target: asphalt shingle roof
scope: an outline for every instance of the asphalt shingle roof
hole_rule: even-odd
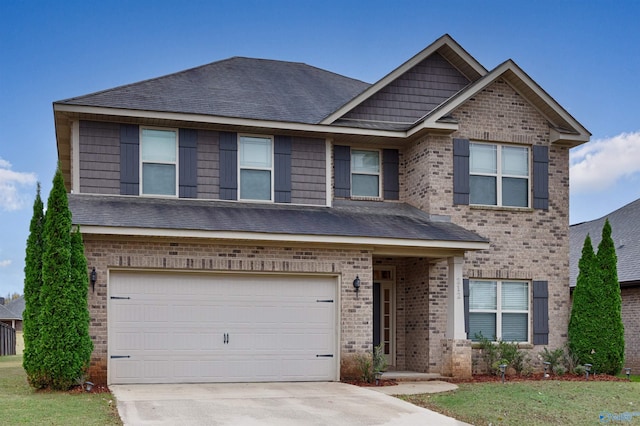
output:
[[[427,214],[406,204],[397,203],[353,202],[337,203],[334,207],[294,206],[282,204],[265,204],[203,200],[167,199],[69,194],[69,204],[74,224],[99,226],[212,231],[255,232],[263,233],[301,235],[324,235],[354,237],[371,237],[438,241],[487,242],[485,238],[450,222],[434,220]]]
[[[22,319],[4,305],[0,305],[0,319],[3,320],[7,320]]]
[[[240,118],[295,122],[310,124],[317,124],[324,118],[367,88],[370,84],[301,63],[239,57],[235,57],[172,74],[99,92],[55,102],[62,104],[167,112],[187,113]]]
[[[5,306],[8,309],[14,314],[15,314],[17,318],[22,319],[22,315],[25,308],[25,303],[24,296],[20,296],[19,298],[15,299],[10,302],[6,303]]]
[[[612,237],[614,241],[618,260],[618,279],[620,283],[640,281],[640,199],[639,199],[603,217],[592,221],[575,224],[570,227],[570,287],[575,286],[579,269],[578,265],[586,235],[590,235],[594,249],[597,253],[597,247],[601,240],[602,229],[607,218],[608,218],[612,228]]]

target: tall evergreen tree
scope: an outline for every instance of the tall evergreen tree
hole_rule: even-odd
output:
[[[77,252],[72,243],[71,224],[71,214],[68,208],[68,202],[62,174],[58,167],[54,177],[53,186],[48,199],[44,228],[44,249],[42,265],[42,289],[41,293],[42,307],[40,315],[41,330],[39,347],[42,351],[42,375],[46,386],[56,389],[67,389],[86,373],[87,361],[84,354],[86,350],[84,327],[83,323],[89,319],[83,312],[87,310],[86,295],[87,284],[86,279],[79,279],[79,273],[71,266],[80,264],[76,258],[72,261],[72,253]],[[83,289],[85,293],[83,303],[78,295]],[[84,274],[86,275],[86,264],[83,264]]]
[[[25,304],[23,315],[23,335],[24,341],[23,366],[26,372],[29,383],[35,387],[43,386],[40,370],[42,353],[39,348],[40,325],[39,320],[42,307],[41,295],[42,283],[43,228],[44,224],[44,217],[43,204],[40,193],[41,189],[38,182],[36,196],[33,207],[33,213],[30,225],[30,233],[26,244],[24,292]]]
[[[594,354],[594,365],[598,365],[598,371],[615,375],[619,373],[623,365],[624,359],[624,327],[621,314],[621,294],[617,271],[617,257],[614,244],[611,226],[607,218],[603,227],[601,241],[598,247],[597,258],[597,265],[599,273],[601,289],[599,293],[602,316],[600,320],[600,330],[606,345],[603,344],[603,350]]]
[[[69,296],[73,298],[72,305],[74,307],[73,316],[74,320],[73,323],[78,337],[77,342],[76,355],[82,367],[81,368],[83,372],[88,369],[93,348],[93,344],[89,334],[89,327],[90,317],[87,298],[89,281],[88,276],[87,260],[84,254],[84,247],[81,233],[79,227],[71,234],[71,291]]]
[[[573,292],[573,299],[568,332],[569,346],[573,354],[577,356],[581,363],[588,363],[593,364],[592,352],[594,348],[594,343],[598,338],[601,331],[600,326],[600,319],[593,303],[597,300],[596,294],[598,277],[596,266],[596,256],[593,249],[591,238],[588,234],[585,239],[579,264],[579,271],[575,288]]]

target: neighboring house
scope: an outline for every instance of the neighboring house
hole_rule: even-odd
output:
[[[235,57],[166,76],[53,103],[58,155],[66,182],[74,223],[81,226],[89,268],[96,270],[95,290],[89,290],[90,330],[94,345],[90,371],[92,380],[113,383],[339,380],[341,363],[381,344],[391,368],[464,377],[471,374],[474,335],[519,342],[533,351],[565,344],[569,308],[568,277],[569,148],[588,141],[590,133],[510,59],[489,72],[447,34],[372,85],[300,63]]]
[[[630,367],[635,373],[640,372],[640,231],[640,199],[639,199],[599,219],[572,225],[570,229],[570,282],[571,290],[575,287],[579,270],[578,266],[586,236],[590,235],[596,253],[602,237],[602,231],[606,218],[610,222],[612,229],[612,236],[615,246],[618,261],[617,266],[618,279],[620,283],[622,302],[622,318],[625,330],[625,367]]]
[[[15,299],[0,306],[0,321],[10,326],[20,333],[22,330],[22,314],[24,310],[24,296],[19,296],[21,297]]]

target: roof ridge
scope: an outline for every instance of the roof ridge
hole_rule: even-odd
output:
[[[600,217],[587,221],[585,221],[570,225],[572,227],[582,225],[595,223],[599,221],[602,221],[609,218],[613,215],[627,209],[632,205],[636,203],[640,203],[640,198],[632,201],[608,213],[607,213]]]

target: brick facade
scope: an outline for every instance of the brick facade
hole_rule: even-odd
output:
[[[640,374],[640,287],[635,287],[631,288],[625,288],[621,289],[622,297],[622,318],[624,326],[625,348],[625,362],[624,367],[628,367],[632,368],[632,374]]]

